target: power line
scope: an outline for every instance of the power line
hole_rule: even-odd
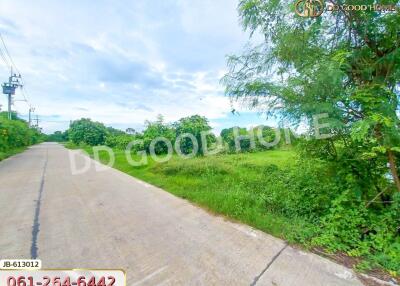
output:
[[[34,111],[36,109],[30,106],[29,108],[29,112],[28,116],[29,124],[30,128],[32,125],[32,114]]]
[[[8,86],[13,87],[14,89],[9,91],[8,92],[8,102],[9,118],[11,113],[12,96],[15,92],[15,88],[17,86],[25,87],[24,86],[25,84],[23,78],[22,80],[21,74],[12,57],[8,49],[3,37],[1,33],[0,34],[0,39],[4,48],[4,52],[0,46],[0,55],[7,67],[11,67],[11,71],[10,82],[2,85],[7,87]],[[23,101],[25,101],[29,107],[29,122],[31,125],[31,113],[34,109],[30,103],[28,99],[29,98],[28,93],[26,87],[25,88],[21,88],[21,92],[24,99]],[[18,77],[15,73],[14,75],[12,71],[13,68],[18,72],[19,76]],[[15,83],[11,81],[16,78],[18,79]],[[38,117],[37,119],[37,126],[38,124]],[[4,87],[3,88],[3,93],[5,93],[4,91]]]
[[[7,69],[8,70],[10,66],[1,47],[0,48],[0,55],[2,59],[4,64],[5,64],[5,66]]]
[[[26,90],[24,81],[22,81],[22,86],[21,88],[22,94],[25,100],[28,104],[29,105],[30,105],[29,101],[28,98],[29,100],[29,95]]]
[[[37,129],[39,126],[39,120],[40,122],[39,117],[40,116],[36,115],[36,118],[33,120],[36,121],[36,125],[35,125]]]
[[[3,38],[2,34],[0,32],[0,38],[4,47],[5,51],[8,56],[8,57],[10,60],[11,64],[19,74],[21,74],[12,58],[10,54]]]
[[[27,88],[26,88],[24,79],[22,79],[21,74],[21,73],[15,63],[8,49],[4,39],[1,33],[0,34],[0,39],[4,47],[5,52],[4,53],[1,47],[0,48],[1,57],[2,57],[7,66],[11,66],[12,67],[19,73],[20,77],[19,76],[22,85],[21,87],[22,95],[25,101],[31,110],[33,108],[30,102],[30,97]],[[5,56],[5,54],[8,56],[9,61],[7,59]],[[11,64],[8,62],[10,61]]]

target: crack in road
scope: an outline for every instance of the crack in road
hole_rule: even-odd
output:
[[[288,246],[288,244],[285,244],[285,245],[271,260],[259,275],[255,277],[253,281],[250,285],[251,286],[255,286],[264,273],[265,273],[274,262]]]
[[[36,259],[38,255],[38,249],[37,244],[38,236],[40,229],[40,224],[39,219],[41,204],[42,195],[44,187],[45,179],[45,175],[47,167],[48,157],[48,149],[46,149],[46,157],[43,169],[40,185],[39,191],[38,198],[36,201],[36,205],[34,219],[32,229],[32,233],[31,248],[30,250],[32,259]]]

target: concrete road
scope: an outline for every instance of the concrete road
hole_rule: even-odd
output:
[[[92,161],[90,169],[83,174],[72,175],[69,154],[82,166],[86,159],[76,151],[70,151],[57,144],[46,143],[35,146],[24,152],[0,163],[0,258],[26,258],[37,257],[43,260],[43,268],[120,268],[127,270],[128,285],[277,285],[281,286],[362,285],[351,270],[313,254],[302,252],[286,246],[285,242],[244,225],[226,221],[166,192],[113,169],[95,171],[99,164]]]

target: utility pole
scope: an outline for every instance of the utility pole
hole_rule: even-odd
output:
[[[20,81],[19,80],[21,79],[21,75],[19,75],[13,74],[13,71],[11,66],[11,71],[9,79],[9,81],[2,84],[3,92],[4,95],[5,93],[8,97],[8,119],[12,120],[12,113],[11,109],[12,101],[12,95],[14,95],[17,87],[22,87],[22,85]]]
[[[35,119],[36,123],[36,128],[39,128],[39,119],[37,114]]]
[[[33,126],[32,125],[32,120],[31,115],[32,117],[32,112],[34,112],[35,108],[34,108],[30,106],[29,109],[29,127]]]

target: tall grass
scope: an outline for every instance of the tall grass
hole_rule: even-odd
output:
[[[294,163],[296,156],[292,150],[276,150],[253,153],[237,154],[227,154],[205,157],[198,157],[190,159],[183,159],[174,155],[170,161],[163,163],[154,162],[150,157],[147,165],[136,167],[129,165],[125,157],[124,151],[115,150],[115,168],[121,171],[153,184],[175,195],[188,200],[210,211],[250,225],[254,227],[290,241],[297,241],[297,237],[304,236],[304,232],[311,231],[312,224],[301,218],[290,218],[274,213],[269,212],[265,205],[264,198],[261,194],[266,190],[266,178],[272,170],[283,168]],[[108,162],[108,154],[100,152],[100,161]],[[91,155],[91,148],[85,148],[87,152]]]

